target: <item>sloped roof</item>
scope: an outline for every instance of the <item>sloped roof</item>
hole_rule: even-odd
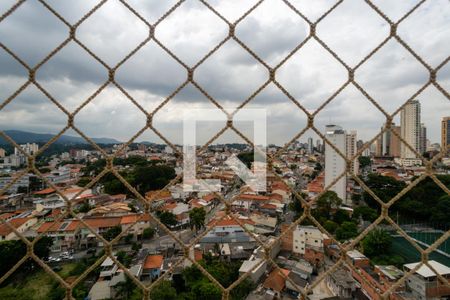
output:
[[[16,218],[7,222],[8,224],[17,229],[18,228],[28,221],[31,218]],[[5,224],[0,224],[0,234],[1,236],[5,236],[13,232],[12,228]]]
[[[286,283],[286,279],[281,275],[279,270],[278,269],[274,269],[269,275],[264,282],[263,286],[266,288],[271,289],[275,291],[280,292],[284,289]],[[285,269],[281,269],[281,271],[286,277],[289,275],[290,271]]]
[[[47,188],[39,191],[34,192],[35,195],[47,195],[55,192],[55,189],[51,188]]]
[[[126,215],[121,217],[120,225],[121,224],[127,224],[139,222],[150,221],[150,216],[147,214],[133,214],[129,215]]]
[[[68,220],[64,221],[56,221],[46,222],[41,225],[37,230],[38,233],[41,233],[49,231],[51,232],[56,231],[73,231],[77,229],[79,224],[80,224],[80,221],[76,220]],[[61,225],[66,224],[65,227]]]
[[[162,264],[164,259],[162,255],[148,255],[144,263],[144,269],[153,269],[160,268]]]
[[[112,227],[120,225],[121,219],[121,217],[99,217],[97,218],[87,218],[83,219],[84,222],[90,226],[94,228],[101,228]],[[85,225],[81,224],[82,228],[83,227]]]
[[[242,194],[238,196],[237,199],[241,200],[256,201],[268,201],[271,199],[267,196],[251,194]]]

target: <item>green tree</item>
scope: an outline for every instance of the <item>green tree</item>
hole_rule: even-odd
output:
[[[154,228],[150,227],[146,228],[143,231],[142,237],[145,239],[149,239],[153,238],[153,237],[155,233],[155,232]]]
[[[142,244],[134,242],[132,245],[131,249],[134,251],[140,251],[138,250],[142,248]]]
[[[8,241],[0,241],[0,277],[4,275],[7,272],[21,259],[25,256],[27,249],[26,245],[20,240],[12,240]],[[39,258],[46,259],[50,253],[50,249],[53,244],[53,238],[46,236],[44,236],[38,240],[34,246],[34,252]],[[34,261],[29,260],[22,264],[22,266],[18,269],[25,272],[33,268]]]
[[[356,237],[358,233],[357,225],[353,222],[343,222],[343,224],[336,229],[336,238],[341,241],[343,241]]]
[[[353,212],[353,217],[355,220],[359,220],[360,217],[365,221],[373,222],[374,221],[378,218],[378,215],[377,210],[374,209],[367,206],[359,206],[355,208]]]
[[[364,168],[371,165],[371,161],[370,157],[364,156],[359,156],[358,158],[359,164],[361,168]]]
[[[330,220],[327,220],[324,224],[323,226],[328,232],[332,234],[335,233],[336,229],[340,226],[335,222]]]
[[[178,221],[177,223],[176,217],[174,214],[168,211],[163,211],[158,214],[158,217],[163,224],[170,227],[177,225]]]
[[[205,223],[206,211],[203,209],[205,208],[193,208],[189,213],[191,228],[196,228],[194,229],[198,230],[204,227]]]
[[[122,231],[120,226],[114,226],[103,233],[103,237],[108,241],[110,241],[112,240],[120,234],[121,232]]]
[[[387,202],[395,196],[406,186],[404,182],[398,181],[396,179],[389,176],[384,176],[376,174],[369,174],[367,179],[365,183],[383,202]],[[363,195],[364,200],[367,204],[367,205],[378,210],[379,208],[379,203],[368,193],[364,190]]]
[[[296,197],[294,197],[292,201],[289,204],[288,208],[295,213],[295,214],[294,218],[297,219],[303,214],[303,206],[301,201]],[[301,193],[301,197],[304,199],[308,198],[306,197],[308,196],[304,193]]]
[[[331,214],[333,210],[337,210],[342,203],[342,201],[334,191],[327,191],[317,199],[316,204],[316,209],[320,214],[328,219],[332,218],[331,217]]]
[[[157,165],[153,166],[138,166],[134,169],[133,173],[134,181],[134,186],[137,186],[138,191],[143,194],[151,190],[156,190],[160,189],[164,187],[176,176],[174,168],[164,165]]]
[[[430,219],[433,220],[434,223],[439,224],[444,228],[446,228],[450,227],[450,197],[449,195],[445,195],[441,197],[440,197],[438,201],[435,206],[431,210],[431,215]]]
[[[82,177],[78,180],[77,185],[81,187],[85,187],[92,179],[90,177],[84,176]]]
[[[194,296],[193,300],[194,299],[200,299],[217,300],[221,300],[222,298],[222,292],[220,288],[218,286],[213,283],[208,281],[209,280],[204,279],[195,283],[192,287],[192,291],[191,292]]]
[[[375,228],[367,234],[361,242],[361,245],[363,249],[363,253],[369,258],[373,258],[389,251],[390,247],[392,243],[392,238],[388,232],[384,230],[379,228]]]
[[[127,234],[124,238],[124,242],[128,244],[132,241],[133,237],[134,237],[133,234],[129,233],[131,234]]]
[[[238,285],[233,289],[231,291],[231,299],[236,300],[246,299],[249,293],[253,290],[254,290],[255,286],[252,281],[247,278],[246,278]]]
[[[116,253],[117,259],[120,263],[122,263],[125,267],[129,267],[131,263],[132,258],[124,251],[122,250]]]
[[[334,213],[333,218],[333,220],[338,224],[343,224],[341,223],[348,221],[346,222],[351,221],[351,219],[348,212],[341,209],[339,209]]]
[[[85,202],[83,202],[80,206],[78,210],[80,212],[85,213],[89,212],[92,208],[87,201]]]
[[[322,165],[318,162],[315,164],[314,170],[318,172],[321,172],[323,169]]]
[[[150,298],[152,299],[165,300],[170,300],[177,299],[177,294],[176,289],[172,286],[170,281],[163,280],[152,289],[150,293]]]
[[[125,281],[119,283],[115,286],[116,292],[116,298],[120,299],[124,299],[126,300],[130,299],[132,295],[134,290],[137,288],[134,282],[127,276],[125,276]]]

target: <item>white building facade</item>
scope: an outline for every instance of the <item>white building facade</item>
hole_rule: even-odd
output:
[[[346,171],[346,163],[344,158],[340,155],[326,142],[325,149],[325,187],[327,187],[339,176]],[[346,157],[346,134],[342,127],[335,125],[326,125],[326,138]],[[345,203],[346,200],[346,173],[329,189],[335,192]]]
[[[421,106],[419,100],[410,100],[406,104],[401,111],[401,136],[412,148],[418,152],[420,151],[421,124]],[[401,161],[406,160],[417,161],[417,165],[421,163],[421,161],[417,159],[416,154],[408,147],[402,142],[400,146],[401,152]]]
[[[323,242],[324,238],[322,232],[318,228],[311,226],[297,226],[293,233],[293,253],[301,255],[304,255],[306,251],[306,248],[320,249],[323,248]]]

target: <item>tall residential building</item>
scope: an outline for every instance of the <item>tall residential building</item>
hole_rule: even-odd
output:
[[[400,147],[401,143],[399,137],[393,133],[397,133],[399,136],[401,135],[400,126],[395,126],[395,123],[391,123],[391,130],[386,130],[376,141],[376,150],[375,155],[377,156],[400,157]],[[383,130],[384,126],[380,129]]]
[[[389,156],[390,150],[390,145],[391,133],[389,130],[384,132],[375,140],[376,149],[375,154],[375,156],[380,157],[385,156]],[[381,131],[384,130],[384,125],[381,129]]]
[[[346,199],[346,163],[344,158],[340,155],[327,143],[325,145],[325,187],[329,186],[333,181],[343,173],[345,174],[329,189],[335,192],[345,203]],[[335,125],[326,125],[326,137],[345,157],[346,153],[346,134],[342,127]]]
[[[317,139],[316,142],[316,148],[319,153],[322,153],[323,151],[323,149],[324,145],[323,147],[322,143],[320,139]]]
[[[449,153],[450,151],[448,147],[449,145],[450,147],[450,117],[445,117],[442,119],[441,134],[441,145],[442,149],[447,149],[446,153]]]
[[[421,122],[421,106],[419,100],[409,100],[406,104],[401,111],[401,136],[412,148],[418,152],[420,151]],[[401,159],[404,160],[413,159],[417,159],[415,153],[408,147],[403,143],[401,143]]]
[[[357,152],[357,132],[355,131],[351,131],[350,133],[346,135],[346,152],[347,158],[352,158]],[[359,162],[358,158],[355,158],[353,162],[352,161],[351,172],[358,176],[359,170]]]
[[[371,149],[374,154],[376,157],[380,157],[383,156],[383,136],[379,136],[374,142],[371,146],[374,149]]]
[[[391,137],[392,135],[390,130],[386,130],[388,131],[383,132],[382,137],[382,145],[381,149],[382,153],[382,156],[390,156],[390,143]]]
[[[422,154],[426,152],[427,146],[427,131],[426,127],[424,123],[421,124],[420,132],[420,136],[419,153]]]
[[[308,153],[311,154],[315,151],[312,150],[314,150],[313,139],[314,138],[310,137],[308,139]]]
[[[4,158],[6,155],[6,151],[2,148],[0,148],[0,158]]]
[[[31,155],[32,155],[38,152],[39,148],[39,145],[35,143],[28,143],[20,145],[19,145],[20,147],[26,154]],[[15,148],[14,154],[17,156],[20,156],[24,154],[19,150],[19,149]]]
[[[401,136],[401,127],[399,126],[395,126],[395,124],[394,122],[391,126],[390,145],[389,149],[391,158],[392,157],[400,157],[401,149],[401,142],[398,136]],[[396,133],[397,135],[393,134]]]

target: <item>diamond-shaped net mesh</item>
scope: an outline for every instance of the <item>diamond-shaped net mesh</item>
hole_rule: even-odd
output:
[[[67,27],[69,33],[65,40],[55,48],[42,60],[33,66],[28,64],[17,54],[0,40],[0,47],[22,66],[28,73],[28,80],[0,104],[1,111],[30,86],[34,86],[59,108],[61,113],[67,118],[67,125],[36,153],[30,155],[21,150],[18,144],[1,130],[0,135],[27,157],[27,168],[0,191],[0,195],[6,193],[10,187],[24,175],[31,172],[42,179],[47,185],[55,190],[66,202],[67,212],[58,217],[57,222],[69,217],[77,220],[104,244],[105,254],[88,268],[75,281],[67,282],[35,254],[35,244],[52,229],[49,228],[30,241],[5,220],[0,221],[7,226],[27,245],[26,255],[0,279],[1,284],[28,259],[32,259],[60,284],[66,291],[66,298],[71,300],[75,287],[107,257],[114,261],[142,291],[144,299],[148,299],[153,288],[167,276],[161,277],[150,285],[142,284],[113,254],[113,245],[127,234],[127,229],[109,242],[85,220],[79,217],[73,210],[71,201],[93,186],[106,174],[111,173],[120,180],[145,207],[145,214],[134,222],[138,223],[143,216],[148,216],[177,243],[185,258],[171,264],[170,271],[182,264],[184,260],[189,260],[214,284],[222,291],[223,299],[230,299],[230,292],[259,266],[254,267],[229,286],[225,287],[201,265],[189,255],[190,251],[220,220],[216,220],[204,231],[188,244],[156,218],[151,209],[152,202],[170,187],[181,180],[180,174],[165,187],[150,197],[145,197],[120,174],[113,162],[119,152],[135,141],[144,131],[151,130],[168,145],[181,157],[179,150],[159,131],[153,125],[154,116],[173,99],[186,85],[192,85],[216,107],[220,109],[232,120],[236,112],[250,103],[264,89],[272,83],[300,110],[307,116],[307,126],[275,153],[267,154],[268,167],[273,170],[273,164],[288,148],[295,141],[309,131],[313,131],[338,153],[347,164],[346,171],[339,176],[311,201],[307,201],[295,190],[290,190],[296,199],[301,202],[304,208],[303,214],[276,238],[270,243],[265,242],[247,228],[240,219],[231,213],[231,201],[219,193],[215,195],[223,203],[225,214],[222,218],[230,218],[237,222],[264,250],[266,263],[273,266],[286,281],[299,289],[301,298],[305,299],[314,287],[332,273],[337,271],[344,265],[355,274],[360,274],[361,270],[345,261],[346,253],[354,248],[366,235],[383,222],[388,223],[403,237],[413,245],[421,255],[421,262],[385,291],[378,289],[362,275],[361,280],[376,291],[382,299],[390,298],[392,293],[405,282],[409,276],[425,264],[435,273],[444,286],[450,287],[447,279],[442,277],[428,262],[428,256],[450,237],[450,231],[446,232],[426,249],[419,246],[388,214],[390,207],[415,186],[428,177],[450,196],[450,191],[436,176],[433,169],[433,163],[442,156],[443,152],[430,160],[426,159],[397,132],[391,128],[393,118],[401,111],[408,101],[414,99],[430,86],[434,86],[446,99],[450,100],[449,92],[437,81],[437,73],[448,63],[450,55],[433,68],[397,33],[399,26],[427,1],[420,1],[394,23],[379,7],[369,0],[363,1],[391,27],[388,35],[362,59],[352,66],[345,62],[316,32],[318,25],[340,6],[344,1],[338,1],[313,22],[302,11],[288,0],[282,1],[288,9],[309,25],[309,34],[275,66],[271,66],[235,34],[237,28],[264,0],[258,1],[232,23],[206,0],[197,1],[228,27],[228,34],[191,67],[165,45],[155,34],[160,25],[183,4],[183,0],[177,2],[153,23],[149,21],[131,4],[124,0],[120,0],[121,4],[148,28],[148,35],[117,64],[113,65],[107,63],[76,36],[79,28],[109,0],[101,1],[86,13],[81,19],[74,23],[69,22],[49,4],[44,0],[38,1]],[[285,274],[270,255],[272,248],[299,224],[306,220],[310,221],[324,233],[328,233],[324,227],[316,220],[311,212],[315,201],[326,192],[345,175],[350,176],[374,199],[380,204],[381,212],[377,219],[348,244],[342,244],[328,234],[341,251],[341,255],[334,265],[327,267],[310,286],[301,287]],[[401,46],[421,64],[429,73],[429,79],[408,99],[403,99],[405,104],[392,113],[388,113],[358,82],[354,73],[388,43],[393,41]],[[383,201],[355,174],[351,172],[352,162],[357,158],[376,140],[385,133],[389,131],[425,163],[426,171],[387,203]],[[199,67],[229,41],[233,41],[257,61],[268,72],[267,80],[242,102],[234,112],[227,112],[218,101],[204,89],[194,76]],[[348,86],[353,86],[382,113],[386,121],[382,131],[356,153],[354,157],[347,157],[319,130],[315,127],[315,117]],[[283,65],[305,46],[309,40],[315,41],[348,72],[347,80],[312,113],[277,80],[277,73]],[[37,81],[35,72],[71,42],[75,43],[104,68],[107,78],[96,91],[71,113]],[[74,130],[106,158],[106,165],[103,171],[80,191],[70,199],[54,184],[44,177],[35,164],[36,158],[69,129]],[[135,134],[113,154],[108,154],[80,129],[75,125],[74,118],[109,85],[116,87],[134,106],[146,116],[146,125]],[[116,79],[116,72],[143,47],[153,41],[161,50],[176,61],[186,72],[185,80],[153,110],[147,111]],[[200,154],[227,130],[231,130],[249,144],[256,148],[250,139],[230,121],[197,152]],[[19,0],[0,17],[0,23],[18,11],[27,0]],[[280,180],[285,180],[275,172],[273,173]]]

